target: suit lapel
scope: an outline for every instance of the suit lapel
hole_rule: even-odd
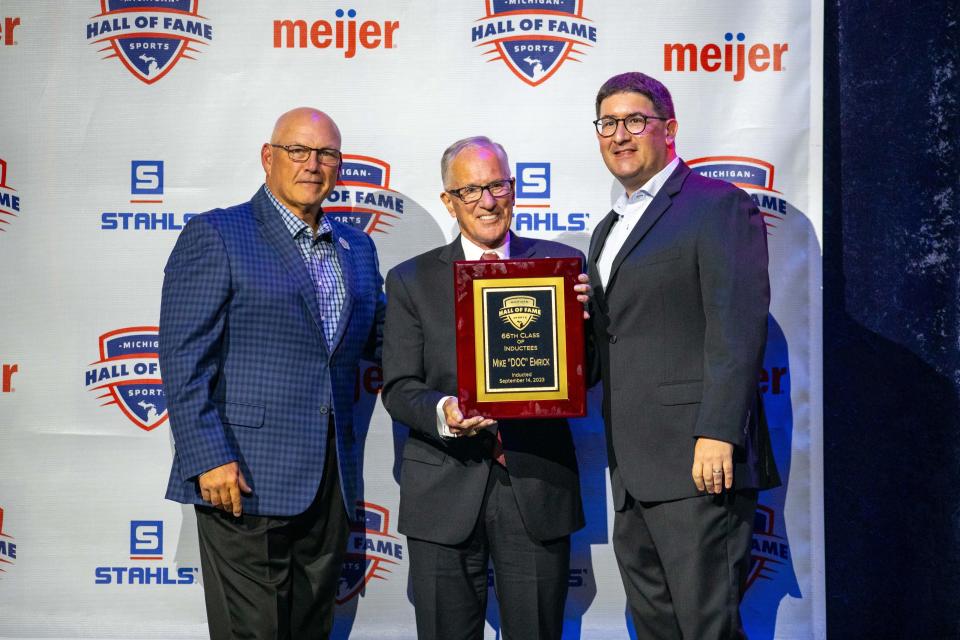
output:
[[[300,292],[321,334],[323,330],[321,315],[314,285],[301,255],[279,213],[261,188],[254,197],[252,203],[254,215],[261,233],[266,241],[278,255],[283,265]],[[325,339],[322,344],[326,349]]]
[[[510,259],[516,259],[531,258],[535,257],[536,251],[536,242],[528,238],[518,236],[510,231]]]
[[[588,252],[588,265],[595,265],[599,257],[599,253],[603,246],[616,217],[616,214],[612,209],[601,221],[592,234]]]
[[[330,219],[329,221],[333,230],[332,239],[344,280],[345,297],[338,322],[336,334],[330,345],[330,351],[334,352],[344,336],[352,310],[354,298],[356,271],[356,265],[354,259],[355,248],[351,247],[349,242],[342,236],[340,223]]]
[[[588,250],[587,272],[590,278],[594,297],[598,300],[602,300],[604,289],[597,267],[597,262],[602,248],[611,229],[617,214],[612,209],[601,221],[591,236],[590,244]]]
[[[608,280],[607,290],[612,286],[617,272],[626,257],[671,206],[673,196],[678,193],[685,179],[690,172],[689,167],[681,161],[643,213],[637,226],[631,231],[614,260]]]
[[[438,256],[441,262],[451,264],[455,261],[465,260],[465,256],[462,247],[460,237],[458,234],[451,243],[445,246]]]

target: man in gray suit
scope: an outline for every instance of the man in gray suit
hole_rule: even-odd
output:
[[[560,243],[518,237],[511,232],[514,182],[504,148],[483,136],[454,142],[444,153],[441,166],[444,189],[440,197],[462,233],[453,241],[400,264],[387,274],[387,315],[385,327],[383,403],[393,418],[411,429],[403,451],[399,528],[408,538],[411,580],[419,639],[482,639],[486,606],[488,561],[492,556],[503,638],[560,638],[569,572],[570,533],[584,526],[576,459],[571,434],[565,419],[496,422],[479,416],[465,420],[458,406],[453,281],[454,260],[584,256],[578,251]],[[581,283],[575,289],[583,295],[589,286]]]
[[[640,638],[709,640],[742,637],[739,606],[749,565],[749,550],[758,490],[779,484],[757,389],[766,339],[769,294],[765,224],[748,194],[730,184],[695,175],[676,155],[677,122],[670,93],[660,82],[641,73],[626,73],[607,80],[596,97],[596,135],[604,162],[624,189],[613,208],[592,233],[588,269],[595,288],[592,310],[595,342],[604,386],[604,413],[615,514],[613,542],[635,627]]]

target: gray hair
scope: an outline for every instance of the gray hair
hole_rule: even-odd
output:
[[[611,77],[601,87],[596,98],[596,116],[600,117],[600,107],[603,100],[612,95],[623,93],[637,93],[646,97],[650,100],[657,115],[662,117],[675,118],[674,106],[670,92],[661,82],[640,72],[628,72]]]
[[[455,157],[467,148],[478,147],[488,148],[496,153],[500,158],[505,166],[509,168],[509,162],[506,152],[503,147],[486,136],[473,136],[456,141],[450,145],[444,152],[441,159],[441,176],[444,188],[448,187],[449,168]]]

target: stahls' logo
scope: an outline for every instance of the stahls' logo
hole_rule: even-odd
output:
[[[199,0],[100,0],[101,12],[87,20],[86,35],[88,42],[98,46],[105,59],[118,58],[135,77],[147,84],[153,84],[165,76],[183,58],[194,60],[194,55],[200,52],[196,45],[207,45],[213,40],[213,29],[207,18],[198,14]]]
[[[347,552],[339,580],[336,595],[336,604],[343,604],[363,591],[372,579],[387,580],[386,574],[392,573],[387,566],[398,564],[403,558],[404,550],[396,535],[390,533],[391,522],[389,510],[382,506],[367,502],[358,502],[348,543]]]
[[[20,196],[16,194],[16,190],[6,183],[7,167],[7,163],[0,157],[0,232],[4,232],[13,219],[19,216],[21,204],[20,201]]]
[[[88,366],[85,373],[85,385],[88,390],[100,393],[97,398],[104,400],[102,406],[117,405],[130,421],[145,431],[150,431],[167,420],[167,405],[160,375],[158,354],[159,342],[157,326],[121,328],[104,334],[99,339],[100,358]]]
[[[739,156],[710,156],[686,161],[693,171],[707,177],[723,180],[731,183],[746,191],[754,201],[764,218],[768,234],[774,236],[773,232],[789,213],[789,203],[780,196],[780,192],[774,189],[774,164],[755,158]]]
[[[353,226],[371,235],[375,233],[388,234],[390,228],[403,217],[405,200],[398,192],[390,189],[390,165],[374,157],[344,154],[339,177],[335,188],[324,202],[323,212],[339,222]]]
[[[471,40],[476,47],[481,47],[484,55],[491,56],[487,61],[503,60],[516,76],[531,86],[539,85],[549,78],[568,60],[579,61],[574,55],[585,55],[578,47],[591,47],[597,43],[597,30],[590,20],[583,16],[583,0],[485,0],[486,14],[471,29]]]

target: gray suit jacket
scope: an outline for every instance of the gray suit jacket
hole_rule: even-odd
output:
[[[404,447],[400,486],[399,531],[409,536],[445,544],[457,544],[467,539],[477,521],[491,465],[491,444],[485,436],[442,440],[437,431],[436,405],[443,396],[457,396],[453,277],[453,262],[464,258],[459,236],[451,244],[426,252],[393,268],[386,278],[387,301],[383,366],[384,372],[383,403],[393,419],[409,427],[411,433]],[[535,539],[548,540],[566,535],[584,526],[577,465],[571,434],[566,421],[559,418],[530,421],[500,421],[500,427],[508,472],[526,529]],[[559,243],[511,236],[511,258],[583,257],[579,251]]]
[[[765,488],[779,484],[757,387],[766,342],[769,289],[765,224],[759,211],[745,192],[727,183],[698,176],[682,161],[655,197],[617,255],[606,287],[601,286],[596,262],[616,216],[611,211],[593,233],[589,253],[589,271],[594,288],[592,313],[595,345],[604,387],[604,415],[615,508],[623,508],[626,492],[641,502],[671,500],[698,495],[691,474],[695,438],[702,436],[735,443],[735,488]]]

